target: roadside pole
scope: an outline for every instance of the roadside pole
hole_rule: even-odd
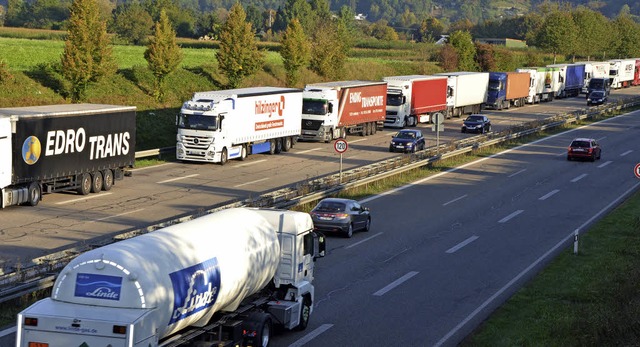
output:
[[[340,159],[339,180],[340,185],[342,182],[343,161],[343,153],[347,151],[348,147],[348,145],[347,141],[341,138],[337,139],[334,143],[334,148],[336,152],[340,154]]]

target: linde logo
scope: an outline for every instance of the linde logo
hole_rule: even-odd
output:
[[[81,297],[97,299],[114,300],[118,301],[120,299],[120,295],[122,283],[122,278],[117,276],[102,275],[87,273],[78,273],[76,276],[76,282],[74,295],[77,297]]]
[[[129,132],[118,133],[103,135],[97,135],[88,137],[84,128],[60,130],[47,132],[45,151],[45,156],[50,156],[73,153],[79,153],[83,152],[88,141],[89,144],[89,159],[92,160],[129,154],[130,146],[130,141],[131,137]]]
[[[172,315],[169,322],[171,324],[186,318],[215,304],[219,292],[220,282],[220,275],[216,257],[204,262],[170,274],[171,279],[174,292],[174,305]]]
[[[362,107],[365,108],[380,106],[384,105],[384,96],[377,96],[363,97],[360,92],[349,93],[349,103],[361,103]]]
[[[100,287],[90,292],[86,292],[84,296],[86,297],[90,297],[104,299],[118,300],[119,298],[119,293],[116,292],[107,287]]]
[[[269,118],[276,112],[278,116],[282,116],[285,105],[285,98],[282,94],[279,101],[263,101],[259,100],[255,102],[255,115],[264,114],[269,114]]]

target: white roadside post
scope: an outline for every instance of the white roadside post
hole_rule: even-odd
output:
[[[343,182],[342,181],[343,158],[343,154],[348,148],[348,144],[346,140],[342,139],[337,139],[334,143],[334,148],[336,152],[340,154],[340,164],[339,179],[339,183]]]
[[[436,133],[436,148],[437,152],[435,153],[439,154],[439,133],[444,130],[442,125],[444,121],[444,114],[437,112],[433,118],[432,132],[433,131],[437,132]]]
[[[574,254],[578,255],[578,237],[579,233],[577,228],[574,232]]]

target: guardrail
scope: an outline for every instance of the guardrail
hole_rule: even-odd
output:
[[[0,276],[0,288],[11,286],[19,289],[0,291],[0,303],[7,301],[53,284],[53,280],[48,281],[52,273],[56,273],[78,254],[91,249],[139,235],[196,218],[200,216],[233,207],[262,207],[289,208],[296,205],[315,201],[337,193],[342,190],[370,183],[444,159],[467,153],[471,151],[528,135],[565,124],[575,122],[604,113],[608,113],[628,108],[640,106],[640,96],[629,101],[584,109],[568,113],[556,115],[540,121],[529,122],[498,133],[489,133],[442,144],[439,148],[431,147],[423,151],[409,155],[399,156],[343,172],[341,176],[337,173],[291,186],[264,194],[256,198],[221,204],[204,211],[161,222],[147,227],[126,232],[85,245],[75,246],[65,250],[32,260],[32,265],[11,271]],[[159,155],[166,148],[147,151],[140,156]]]

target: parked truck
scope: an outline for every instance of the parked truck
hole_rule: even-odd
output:
[[[530,74],[522,72],[490,72],[489,77],[488,94],[486,106],[498,110],[507,109],[512,106],[519,107],[523,106],[529,96],[529,92]]]
[[[527,99],[527,103],[533,104],[543,101],[551,101],[554,99],[559,88],[558,79],[559,81],[559,69],[554,67],[528,67],[524,68],[519,68],[515,71],[529,73],[530,77],[529,92],[529,96]]]
[[[587,94],[588,92],[588,88],[591,78],[609,78],[610,65],[609,62],[581,61],[583,62],[576,62],[576,64],[584,64],[585,66],[584,80],[582,89],[580,93]]]
[[[584,85],[585,65],[580,63],[567,63],[563,64],[557,64],[547,65],[547,67],[554,68],[558,68],[558,89],[555,95],[559,98],[573,97],[579,95]]]
[[[75,191],[79,194],[84,195],[111,189],[116,180],[124,179],[126,169],[135,165],[136,107],[95,104],[63,104],[40,106],[5,108],[0,108],[0,204],[2,208],[13,205],[23,204],[36,206],[42,198],[42,194],[65,191]]]
[[[95,249],[79,255],[62,270],[55,280],[51,296],[37,302],[18,314],[16,347],[44,346],[53,347],[86,346],[143,347],[171,345],[210,346],[267,346],[274,328],[305,329],[313,312],[314,296],[314,261],[325,254],[325,238],[313,230],[313,223],[308,213],[267,209],[235,208],[217,212]]]
[[[390,127],[401,128],[407,126],[414,126],[418,123],[425,123],[432,122],[435,115],[439,113],[444,115],[447,109],[447,78],[443,76],[409,75],[405,76],[394,76],[382,78],[388,84],[385,126]]]
[[[614,89],[624,88],[631,86],[632,82],[634,78],[635,64],[636,64],[635,59],[618,59],[614,60],[609,60],[610,66],[610,87]]]
[[[178,160],[218,163],[223,165],[230,159],[244,160],[248,155],[260,153],[276,154],[288,151],[295,145],[300,134],[300,129],[302,102],[302,93],[300,89],[272,87],[253,87],[247,88],[194,93],[192,99],[184,103],[177,118],[177,134],[176,155]]]
[[[447,110],[446,117],[451,118],[452,116],[459,117],[464,114],[475,113],[480,113],[487,100],[489,77],[489,72],[448,72],[446,73],[439,73],[435,76],[446,76],[448,80],[447,93]]]
[[[347,134],[358,133],[363,136],[371,135],[384,126],[386,111],[387,83],[370,81],[337,81],[331,82],[311,84],[307,85],[303,92],[302,123],[302,134],[301,138],[305,140],[329,142],[334,139],[341,138],[346,138]]]

